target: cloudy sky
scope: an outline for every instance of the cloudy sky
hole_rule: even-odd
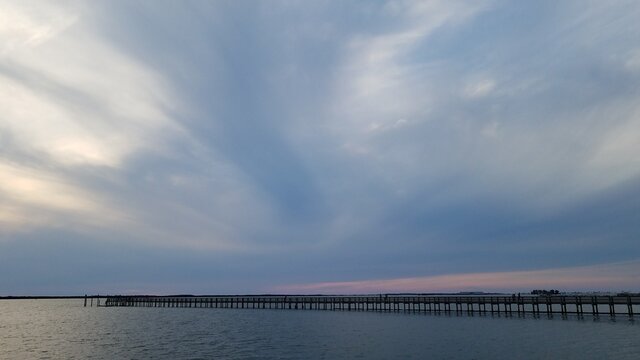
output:
[[[169,293],[259,293],[270,292],[339,293],[402,291],[527,290],[534,288],[640,290],[640,85],[640,3],[633,1],[564,0],[560,1],[184,1],[0,1],[0,294]]]

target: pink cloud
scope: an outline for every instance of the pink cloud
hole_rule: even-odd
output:
[[[273,289],[277,292],[292,293],[356,294],[362,293],[401,292],[447,292],[470,291],[526,291],[538,288],[545,289],[554,288],[567,291],[582,290],[595,290],[610,291],[631,290],[638,291],[640,287],[640,259],[635,261],[578,267],[525,271],[474,273],[390,279],[378,279],[358,281],[311,283],[307,284],[295,284],[279,286]]]

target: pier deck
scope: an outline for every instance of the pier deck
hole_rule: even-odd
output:
[[[403,295],[375,295],[341,296],[315,295],[311,296],[299,295],[248,295],[244,296],[229,295],[221,296],[103,296],[104,301],[102,306],[111,307],[147,307],[269,309],[312,310],[402,312],[436,312],[518,314],[530,313],[535,314],[556,314],[627,315],[633,317],[640,309],[640,296],[587,296],[583,295],[573,296],[558,295],[548,296],[513,296],[491,295],[484,296],[468,295],[463,296]],[[101,300],[97,299],[98,307]]]

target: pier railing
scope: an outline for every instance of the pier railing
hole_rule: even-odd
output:
[[[607,314],[612,316],[623,314],[633,317],[640,306],[640,296],[591,296],[584,295],[568,296],[562,295],[544,296],[456,296],[386,295],[334,296],[316,295],[312,296],[294,295],[236,296],[107,296],[102,306],[111,307],[141,307],[261,309],[319,310],[346,311],[411,312],[436,312],[518,314],[530,313],[535,314],[590,314],[594,315]]]

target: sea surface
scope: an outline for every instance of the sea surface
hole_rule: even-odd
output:
[[[168,308],[109,308],[83,307],[83,300],[0,300],[0,359],[518,359],[640,359],[640,317],[633,321],[627,316],[575,317],[520,316],[390,313],[299,310]]]

